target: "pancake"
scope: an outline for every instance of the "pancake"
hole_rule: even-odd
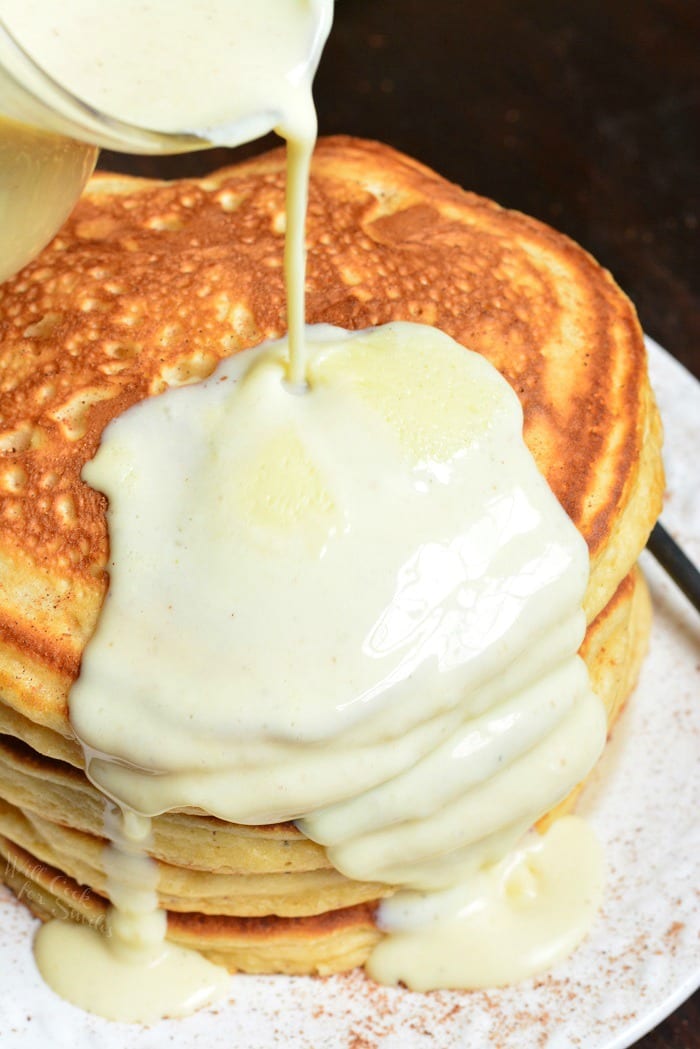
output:
[[[282,261],[284,226],[284,153],[279,151],[204,178],[169,183],[96,175],[68,223],[38,259],[0,289],[0,733],[0,842],[7,880],[39,916],[71,913],[98,924],[106,906],[101,865],[102,801],[81,772],[83,760],[68,720],[68,694],[106,594],[108,542],[104,498],[79,479],[108,422],[144,397],[208,376],[221,358],[285,331]],[[648,599],[633,566],[659,511],[663,486],[659,422],[647,378],[644,345],[634,309],[609,275],[580,248],[543,224],[459,189],[386,146],[344,138],[320,141],[312,170],[308,224],[307,320],[357,329],[398,319],[433,324],[490,360],[512,385],[523,404],[526,440],[551,488],[588,543],[592,569],[585,602],[589,628],[582,652],[613,721],[636,677],[649,628]],[[350,881],[331,868],[324,851],[290,825],[245,829],[185,811],[156,819],[153,852],[161,864],[161,899],[169,911],[169,935],[232,967],[252,971],[327,972],[359,964],[378,937],[373,920],[375,902],[387,888]]]

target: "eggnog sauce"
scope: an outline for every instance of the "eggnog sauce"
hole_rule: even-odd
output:
[[[207,381],[144,401],[113,421],[82,476],[109,498],[110,590],[70,699],[71,721],[85,749],[88,775],[118,807],[108,807],[109,933],[52,922],[37,937],[37,958],[43,975],[65,998],[105,1016],[137,1021],[185,1011],[220,994],[223,972],[191,952],[174,951],[164,940],[165,918],[157,906],[157,866],[148,859],[149,818],[170,809],[195,808],[244,825],[295,819],[305,834],[326,846],[332,863],[347,876],[391,884],[399,890],[379,911],[385,935],[367,965],[375,979],[421,988],[495,985],[533,974],[561,959],[585,933],[600,889],[600,858],[586,826],[568,817],[541,839],[528,830],[587,774],[603,747],[607,719],[577,652],[586,628],[581,603],[589,572],[586,545],[552,494],[522,440],[522,411],[513,390],[487,362],[433,328],[399,323],[355,334],[323,326],[291,332],[289,337],[225,360]],[[303,317],[303,235],[294,251],[298,316]],[[296,230],[302,229],[306,176],[302,167],[297,187]]]

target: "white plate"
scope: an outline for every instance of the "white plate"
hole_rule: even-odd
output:
[[[656,613],[651,649],[639,684],[580,808],[592,821],[605,844],[610,871],[605,905],[588,939],[572,957],[545,978],[497,992],[417,994],[374,986],[359,973],[322,980],[233,976],[228,1003],[183,1021],[169,1021],[147,1028],[110,1024],[85,1014],[59,1000],[41,983],[32,961],[31,941],[35,923],[9,893],[0,886],[0,1039],[3,1049],[61,1047],[68,1049],[154,1049],[174,1042],[182,1049],[321,1049],[407,1049],[496,1046],[506,1049],[624,1049],[659,1022],[700,984],[700,820],[700,785],[698,777],[700,618],[646,554],[643,563],[653,590]],[[696,462],[700,448],[700,385],[666,353],[650,343],[652,377],[665,420],[668,497],[663,522],[695,559],[700,559],[700,495]]]

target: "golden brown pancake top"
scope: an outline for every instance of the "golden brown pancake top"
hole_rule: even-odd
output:
[[[94,453],[105,425],[124,409],[152,393],[207,376],[222,357],[286,331],[283,271],[285,157],[282,149],[203,179],[167,183],[97,175],[68,222],[41,256],[0,289],[0,633],[10,655],[0,659],[0,686],[9,704],[25,710],[31,688],[44,698],[31,700],[49,721],[65,717],[65,696],[105,594],[108,546],[104,498],[79,480],[81,468]],[[596,556],[605,547],[639,480],[638,463],[650,431],[658,445],[658,427],[647,384],[644,345],[634,309],[607,272],[576,244],[539,222],[466,192],[384,145],[341,137],[320,141],[314,158],[307,228],[307,319],[355,329],[399,319],[435,325],[492,361],[516,390],[524,409],[526,439],[549,483]],[[658,492],[640,527],[648,532],[658,509]],[[638,553],[635,549],[607,590],[612,593]]]

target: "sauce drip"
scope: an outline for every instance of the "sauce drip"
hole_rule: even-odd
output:
[[[196,952],[166,942],[167,913],[158,907],[157,890],[158,868],[145,852],[150,838],[150,820],[130,811],[117,809],[107,811],[105,828],[112,841],[102,854],[111,904],[104,929],[54,920],[40,927],[35,940],[35,957],[40,972],[55,991],[73,1004],[111,1020],[148,1023],[166,1016],[184,1016],[219,999],[227,990],[228,973]]]
[[[383,984],[402,983],[416,991],[452,988],[491,988],[514,983],[544,972],[565,959],[585,936],[598,909],[602,893],[604,865],[600,846],[591,828],[576,816],[566,816],[556,821],[542,837],[534,832],[500,861],[483,869],[453,889],[430,894],[402,891],[381,905],[381,925],[388,934],[376,947],[367,965],[368,974]]]

